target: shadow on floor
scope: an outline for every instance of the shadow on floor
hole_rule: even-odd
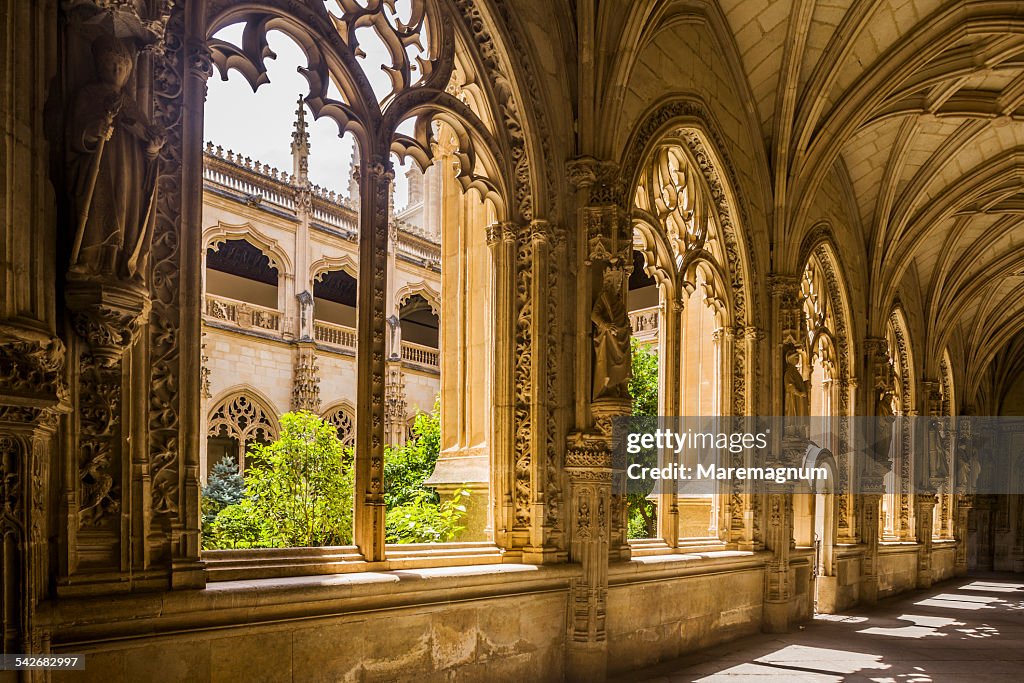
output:
[[[720,681],[805,681],[810,682],[875,681],[879,683],[980,682],[991,681],[1024,682],[1024,576],[1005,574],[985,574],[946,582],[928,591],[916,592],[881,601],[871,609],[857,609],[838,615],[820,615],[802,629],[785,634],[764,634],[717,646],[686,657],[618,677],[613,681],[644,681],[651,683],[715,682]]]

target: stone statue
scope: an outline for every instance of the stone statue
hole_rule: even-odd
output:
[[[622,270],[607,267],[603,276],[603,285],[592,310],[593,340],[595,359],[593,381],[593,398],[628,398],[628,381],[631,375],[630,336],[627,311],[622,295]]]
[[[82,275],[108,275],[120,280],[141,281],[145,274],[148,255],[148,242],[154,213],[159,152],[166,141],[159,128],[151,124],[131,94],[129,84],[134,62],[133,52],[120,39],[107,35],[94,40],[92,48],[97,80],[81,88],[75,97],[68,120],[69,168],[70,195],[73,203],[75,228],[70,261],[71,273]]]
[[[896,420],[893,405],[894,397],[890,380],[876,388],[875,416],[876,436],[875,440],[877,447],[876,456],[883,462],[890,463],[892,459],[890,454],[893,435],[893,426]]]
[[[809,414],[809,388],[798,365],[800,358],[799,350],[793,344],[787,344],[784,351],[785,366],[783,375],[784,397],[784,415],[788,418],[806,418]]]
[[[929,427],[931,442],[928,454],[929,478],[934,482],[940,483],[945,481],[949,473],[948,460],[949,456],[948,445],[948,433],[946,418],[934,417],[929,422]]]

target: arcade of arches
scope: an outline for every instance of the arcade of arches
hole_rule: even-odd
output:
[[[836,612],[979,570],[1024,571],[1024,434],[1010,418],[1024,414],[1024,3],[992,0],[614,0],[173,0],[2,0],[3,219],[0,223],[0,513],[4,653],[85,653],[86,672],[34,672],[23,680],[600,680],[758,631],[783,632],[821,612]],[[249,326],[272,329],[297,354],[283,372],[309,372],[316,346],[303,305],[345,312],[346,398],[318,406],[354,449],[353,546],[203,552],[199,505],[208,432],[234,445],[275,437],[275,417],[255,395],[228,392],[204,409],[205,271],[238,267],[260,284]],[[345,229],[331,223],[329,202],[299,172],[258,196],[288,234],[333,234],[354,256],[285,249],[227,229],[210,242],[204,218],[204,107],[209,79],[239,74],[255,89],[267,86],[268,32],[284,33],[304,53],[307,110],[354,140],[358,151]],[[612,452],[612,420],[629,412],[631,338],[656,354],[661,415],[828,417],[772,438],[765,455],[777,464],[823,466],[831,482],[788,495],[764,482],[731,482],[708,494],[663,488],[647,497],[656,516],[635,539]],[[385,544],[384,452],[396,438],[388,415],[395,311],[438,348],[442,453],[429,481],[443,496],[471,483],[473,537],[458,543]],[[413,162],[440,199],[421,208],[440,236],[417,247],[390,206],[396,159]],[[439,251],[435,286],[403,287],[394,261],[415,247]],[[890,423],[884,458],[855,459],[858,415]],[[909,417],[935,424],[944,459],[921,456]],[[1005,416],[992,434],[954,427],[963,416]],[[237,45],[218,33],[241,23]],[[439,299],[439,325],[426,324]]]

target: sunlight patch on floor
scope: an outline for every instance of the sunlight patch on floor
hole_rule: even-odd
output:
[[[938,630],[950,626],[963,626],[965,622],[960,622],[950,618],[903,614],[897,618],[902,621],[909,621],[912,625],[897,627],[875,627],[864,629],[857,632],[867,634],[906,638],[922,638],[932,636],[944,636],[949,635]]]

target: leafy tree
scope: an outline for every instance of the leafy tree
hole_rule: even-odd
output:
[[[431,412],[418,414],[413,429],[413,437],[403,446],[386,448],[385,464],[386,540],[393,543],[447,542],[464,528],[460,522],[467,509],[462,501],[469,491],[458,492],[448,500],[442,501],[435,490],[425,485],[440,455],[440,407],[436,404]]]
[[[631,338],[631,375],[628,386],[632,404],[632,416],[653,418],[658,415],[658,356],[646,346],[639,343],[635,338]],[[648,491],[634,491],[627,494],[628,534],[629,538],[650,538],[656,534],[657,511],[654,502],[647,499]],[[656,453],[651,452],[640,457],[653,458],[652,462],[643,463],[652,466],[656,464]]]
[[[213,539],[213,529],[212,524],[217,516],[224,508],[241,502],[244,496],[245,486],[243,477],[238,473],[238,464],[229,457],[225,457],[215,464],[208,478],[207,486],[202,489],[201,507],[204,547],[214,547],[210,543]]]
[[[227,461],[216,466],[207,487],[203,489],[204,539],[205,548],[246,548],[342,545],[352,542],[353,476],[352,452],[340,444],[334,427],[312,413],[302,411],[281,415],[280,439],[268,445],[253,445],[247,460],[252,463],[242,478],[235,464]],[[466,512],[464,501],[469,492],[462,491],[443,501],[434,489],[425,485],[440,455],[440,409],[436,404],[433,411],[417,416],[412,439],[404,445],[385,449],[386,539],[392,543],[442,542],[451,540],[463,527],[460,523]]]
[[[219,547],[274,547],[346,545],[352,542],[353,475],[351,452],[344,448],[338,439],[335,427],[307,410],[283,414],[280,419],[280,438],[271,444],[254,446],[250,456],[254,465],[245,474],[245,496],[240,502],[223,508],[211,525],[215,541]]]
[[[628,386],[629,393],[632,400],[632,416],[658,416],[658,385],[659,359],[655,352],[648,347],[638,342],[635,338],[631,338],[631,368],[632,372]]]
[[[434,490],[424,486],[424,482],[432,473],[440,453],[440,412],[439,407],[436,403],[433,412],[416,415],[412,437],[405,445],[386,448],[384,477],[385,481],[385,502],[389,508],[404,505],[421,498],[421,494],[428,493],[424,501],[436,504],[440,502],[440,498]]]

